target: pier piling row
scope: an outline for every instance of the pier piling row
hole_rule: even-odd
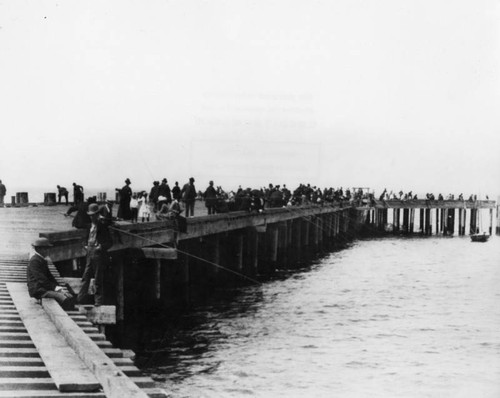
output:
[[[187,233],[178,232],[173,221],[159,221],[135,224],[120,222],[112,228],[114,244],[110,251],[114,290],[108,301],[117,307],[117,321],[125,319],[127,307],[133,306],[137,295],[147,300],[171,301],[188,295],[189,286],[200,284],[218,285],[250,282],[260,275],[272,274],[284,264],[290,265],[306,253],[341,245],[361,232],[434,235],[461,235],[478,232],[481,212],[490,211],[488,231],[492,232],[494,201],[466,202],[462,201],[388,200],[359,205],[315,205],[267,209],[261,213],[235,212],[197,217],[187,219]],[[73,230],[54,233],[40,233],[40,236],[47,237],[54,246],[49,255],[63,273],[70,273],[75,271],[75,260],[85,255],[83,248],[84,231]]]

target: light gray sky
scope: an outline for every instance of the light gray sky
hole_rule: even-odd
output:
[[[74,180],[91,190],[111,190],[130,177],[133,189],[148,189],[154,179],[185,182],[193,174],[200,190],[212,179],[227,188],[286,183],[290,188],[303,181],[322,186],[363,186],[419,192],[500,195],[500,2],[491,0],[442,0],[216,1],[41,1],[5,0],[0,3],[0,175],[10,195],[23,190],[55,191],[56,183],[69,187]]]

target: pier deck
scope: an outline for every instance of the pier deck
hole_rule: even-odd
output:
[[[413,218],[418,208],[424,231],[430,228],[434,213],[436,224],[439,216],[440,228],[448,224],[453,232],[454,211],[459,210],[459,229],[465,226],[465,210],[476,213],[478,209],[495,209],[495,201],[468,202],[460,201],[405,201],[391,200],[374,202],[357,207],[353,204],[314,206],[269,209],[261,213],[238,212],[189,218],[187,233],[176,233],[171,223],[162,221],[135,224],[119,223],[113,228],[114,244],[110,251],[115,252],[145,248],[142,254],[155,268],[144,268],[143,272],[154,270],[155,297],[159,298],[163,291],[161,273],[177,278],[179,283],[187,286],[192,278],[207,276],[206,272],[196,275],[196,259],[186,257],[191,251],[206,250],[201,257],[220,263],[224,245],[232,249],[224,254],[230,258],[226,265],[234,267],[235,271],[252,276],[260,272],[260,261],[264,256],[271,264],[276,264],[277,259],[287,248],[318,247],[325,240],[333,241],[355,236],[357,228],[369,224],[384,227],[387,223],[387,209],[393,209],[395,226],[399,226],[401,211],[404,229],[413,230]],[[65,206],[37,207],[0,209],[0,238],[5,243],[0,249],[0,354],[0,396],[51,397],[55,396],[76,397],[114,396],[108,391],[63,393],[59,391],[31,337],[7,288],[7,283],[26,284],[26,269],[31,241],[40,236],[46,236],[54,244],[49,255],[54,262],[63,262],[84,256],[82,241],[85,232],[71,228],[71,219],[63,217]],[[91,347],[90,342],[129,378],[148,396],[164,396],[164,392],[155,388],[152,378],[143,376],[121,350],[114,348],[84,314],[74,311],[63,322],[57,316],[54,323],[76,333],[72,321],[89,339],[81,338],[82,346]],[[162,252],[158,256],[154,247],[160,243],[167,246],[179,245],[185,252],[179,260]],[[117,268],[121,270],[118,277],[119,286],[123,286],[123,272],[132,259],[118,254],[115,259]],[[119,293],[117,310],[123,317],[123,294]],[[89,368],[98,368],[99,363],[84,361]],[[213,269],[212,279],[217,279],[217,269]],[[202,249],[204,240],[212,242]],[[55,266],[52,273],[58,276]],[[71,346],[78,353],[78,346]]]
[[[62,210],[54,208],[35,207],[37,208],[22,208],[0,209],[0,238],[4,242],[0,247],[0,397],[62,397],[71,398],[113,396],[108,388],[91,391],[75,391],[61,392],[53,376],[55,360],[50,364],[45,362],[34,341],[45,333],[57,333],[52,329],[36,329],[37,335],[35,339],[32,328],[36,324],[28,325],[24,323],[8,288],[18,286],[22,292],[26,290],[26,270],[31,241],[37,237],[40,230],[60,231],[71,228],[71,220],[56,214]],[[114,347],[99,330],[97,326],[88,321],[86,315],[76,310],[63,314],[67,318],[66,322],[70,322],[88,338],[102,354],[111,361],[123,375],[127,379],[140,389],[140,395],[154,397],[166,397],[165,391],[155,387],[155,383],[150,377],[144,376],[129,357],[128,353]],[[62,371],[71,369],[75,364],[65,362],[60,364]],[[40,344],[50,344],[54,336],[44,336],[48,339]],[[52,270],[58,280],[62,280],[54,266]],[[64,351],[56,345],[52,351]],[[35,304],[39,311],[45,312],[39,304]],[[81,380],[80,375],[74,380]],[[31,304],[36,302],[30,298]]]

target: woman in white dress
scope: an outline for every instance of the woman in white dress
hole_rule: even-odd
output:
[[[139,217],[141,217],[142,222],[148,221],[149,223],[151,214],[150,205],[148,202],[147,197],[147,193],[143,192],[140,195],[138,200],[139,204]]]

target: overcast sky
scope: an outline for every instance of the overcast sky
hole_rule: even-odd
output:
[[[41,1],[3,0],[0,4],[0,176],[11,195],[20,190],[52,192],[57,184],[69,187],[74,180],[92,191],[120,187],[128,176],[134,189],[149,189],[151,182],[162,178],[183,183],[193,175],[200,190],[211,180],[227,188],[286,183],[290,188],[301,182],[324,186],[367,186],[379,191],[385,188],[423,193],[500,194],[500,2],[491,0],[444,0],[215,1]]]

